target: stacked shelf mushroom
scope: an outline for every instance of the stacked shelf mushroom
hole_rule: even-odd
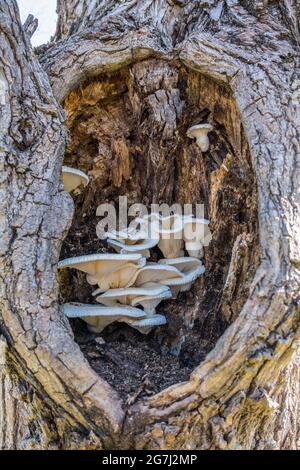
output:
[[[88,305],[74,302],[63,305],[64,314],[69,318],[80,318],[86,322],[90,331],[94,333],[100,333],[109,325],[115,322],[124,322],[144,334],[148,334],[154,327],[166,324],[166,317],[155,310],[161,302],[172,298],[176,299],[179,293],[189,291],[192,284],[206,271],[200,259],[203,255],[203,245],[207,245],[210,241],[210,233],[207,220],[188,216],[173,215],[164,217],[157,213],[152,213],[135,220],[127,230],[110,232],[107,240],[108,246],[112,247],[117,253],[96,254],[65,259],[59,262],[59,269],[70,268],[80,270],[86,274],[88,283],[97,287],[93,294],[98,304]],[[77,170],[63,168],[65,189],[72,187],[71,191],[77,190],[80,185],[86,185],[86,176]],[[156,263],[147,261],[151,256],[151,250],[157,246],[164,257]],[[77,186],[74,180],[66,182],[66,176],[77,177]],[[184,256],[186,250],[190,256]]]

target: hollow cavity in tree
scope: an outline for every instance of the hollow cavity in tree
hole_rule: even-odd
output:
[[[213,238],[209,247],[204,250],[205,275],[198,280],[189,292],[181,293],[177,299],[159,304],[168,321],[168,325],[157,330],[148,337],[142,338],[125,325],[108,327],[102,336],[115,355],[115,362],[110,364],[94,356],[94,338],[87,335],[80,321],[72,322],[76,336],[92,366],[124,396],[134,392],[141,382],[141,378],[148,369],[150,381],[154,384],[149,393],[154,393],[171,384],[188,379],[190,373],[212,347],[225,329],[238,315],[248,294],[248,290],[258,262],[256,185],[252,169],[249,149],[233,97],[227,88],[181,65],[160,60],[151,59],[113,73],[99,76],[82,83],[80,87],[69,94],[64,103],[68,116],[67,123],[71,137],[65,158],[65,165],[78,168],[90,176],[90,183],[75,199],[75,217],[61,254],[61,258],[107,252],[107,245],[96,237],[96,225],[99,220],[95,216],[97,206],[104,202],[117,202],[120,195],[127,195],[129,204],[140,202],[150,207],[150,203],[204,203],[205,217],[209,220]],[[77,272],[63,272],[60,276],[62,302],[93,303],[92,290],[86,283],[83,275]],[[210,148],[203,154],[196,142],[187,137],[188,128],[208,121],[213,125],[209,135]],[[121,363],[127,363],[134,371],[129,382],[122,376]],[[158,248],[153,248],[150,262],[163,258]],[[118,373],[111,374],[118,362]],[[169,368],[169,375],[161,372]]]

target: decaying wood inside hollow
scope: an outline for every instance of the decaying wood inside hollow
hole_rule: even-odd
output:
[[[127,195],[129,204],[140,202],[150,207],[150,203],[204,203],[206,217],[210,219],[213,241],[205,251],[206,274],[196,282],[191,291],[180,295],[178,299],[162,303],[159,308],[167,316],[168,324],[145,338],[121,324],[109,327],[104,334],[106,345],[100,348],[93,335],[85,334],[85,325],[77,320],[74,327],[76,337],[92,366],[125,397],[141,387],[145,378],[149,381],[148,393],[154,393],[176,382],[187,380],[194,367],[199,364],[227,327],[238,315],[249,294],[249,288],[259,261],[257,214],[257,190],[248,146],[234,99],[227,87],[177,63],[151,59],[134,64],[115,73],[102,75],[85,82],[69,94],[64,103],[68,118],[67,123],[70,133],[70,140],[65,157],[65,164],[85,171],[91,178],[90,184],[75,200],[76,208],[72,226],[63,246],[61,257],[74,256],[108,251],[106,243],[96,239],[96,207],[103,202],[118,203],[118,197]],[[60,275],[61,301],[91,302],[93,288],[88,285],[83,274],[75,271],[65,271]],[[210,150],[203,155],[197,144],[186,137],[186,130],[193,124],[209,121],[215,128],[210,134]],[[153,253],[153,261],[162,256],[157,248]],[[124,364],[133,371],[128,377]]]

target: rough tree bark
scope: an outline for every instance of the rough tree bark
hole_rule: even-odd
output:
[[[300,265],[299,128],[299,78],[297,74],[297,61],[299,57],[299,25],[297,21],[297,4],[291,0],[279,0],[274,2],[161,0],[89,1],[58,1],[59,19],[55,42],[37,58],[21,25],[15,0],[8,0],[0,5],[1,214],[0,219],[1,242],[0,284],[1,288],[0,411],[0,448],[105,449],[260,449],[299,448],[299,305]],[[231,90],[249,146],[257,186],[260,260],[246,302],[208,356],[193,372],[188,382],[175,385],[149,398],[142,398],[124,411],[119,396],[89,365],[75,341],[70,326],[58,309],[57,263],[63,240],[71,223],[73,212],[72,200],[62,189],[60,174],[66,140],[63,111],[59,106],[82,82],[154,59],[176,68],[180,63],[190,72],[197,72]],[[230,268],[231,276],[239,253],[238,243],[234,248]]]

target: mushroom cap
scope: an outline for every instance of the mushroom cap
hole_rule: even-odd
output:
[[[155,310],[158,305],[164,300],[170,299],[174,296],[173,295],[170,289],[168,287],[168,290],[161,293],[161,294],[151,296],[145,296],[137,297],[132,301],[131,305],[134,307],[140,305],[142,306],[147,315],[147,316],[155,314]]]
[[[203,248],[203,245],[201,241],[194,241],[190,242],[186,242],[185,247],[187,251],[191,251],[195,250],[195,251],[204,249]]]
[[[195,258],[199,258],[197,259],[203,258],[204,255],[203,246],[202,242],[198,241],[194,242],[186,242],[185,244],[185,248],[188,253],[190,257]]]
[[[121,305],[122,306],[113,306],[89,305],[78,303],[69,303],[62,306],[64,314],[69,318],[81,318],[87,323],[90,330],[95,333],[99,333],[103,331],[105,327],[117,321],[126,323],[139,331],[143,334],[149,333],[153,327],[166,324],[166,318],[162,315],[154,315],[147,317],[145,312],[142,310],[134,307]]]
[[[98,284],[99,287],[103,293],[110,288],[120,288],[132,285],[133,281],[132,280],[139,268],[146,264],[146,259],[140,254],[98,254],[94,255],[84,256],[69,259],[59,262],[59,268],[74,268],[84,272],[87,274],[87,282],[92,285]]]
[[[139,301],[145,299],[151,300],[152,299],[159,299],[170,298],[170,290],[167,286],[157,285],[145,286],[139,288],[133,287],[122,289],[111,289],[96,298],[97,302],[98,302],[104,305],[118,305],[118,303],[125,304],[129,304],[133,306],[139,304]],[[92,294],[95,296],[99,294],[99,289]]]
[[[181,278],[184,276],[176,267],[170,266],[163,266],[162,264],[154,263],[147,263],[146,266],[138,270],[135,275],[133,281],[133,285],[138,287],[144,285],[148,283],[160,283],[161,280],[177,278]]]
[[[178,214],[174,214],[166,216],[154,212],[139,218],[135,219],[141,224],[144,232],[148,234],[147,238],[157,239],[166,238],[172,238],[176,234],[178,234],[180,239],[180,232],[183,227],[182,220],[182,216]]]
[[[164,259],[159,261],[159,264],[165,265],[169,265],[178,268],[184,277],[164,280],[160,281],[160,283],[171,287],[174,286],[184,286],[188,285],[192,283],[205,272],[205,268],[200,260],[196,258],[186,257],[180,257],[182,258],[170,259]]]
[[[183,229],[184,225],[182,216],[176,214],[168,216],[158,216],[157,213],[154,217],[156,222],[150,223],[150,232],[152,238],[159,239],[158,246],[162,252],[165,257],[173,257],[180,256],[182,252],[183,248]]]
[[[170,237],[172,238],[162,238],[159,243],[158,246],[160,250],[165,258],[170,258],[179,257],[184,255],[184,243],[182,239],[183,238],[176,239],[178,238],[174,238]],[[182,234],[182,229],[180,232],[181,236]]]
[[[66,191],[71,192],[81,186],[86,186],[89,182],[89,177],[83,172],[77,169],[71,168],[72,167],[63,166],[62,169],[62,175],[63,179],[64,187]]]
[[[122,254],[129,253],[139,253],[143,255],[145,251],[150,249],[156,246],[158,242],[159,241],[154,239],[141,240],[141,243],[137,243],[135,244],[129,245],[121,241],[110,239],[107,240],[108,245],[112,246],[114,249]]]
[[[148,283],[136,289],[140,290],[140,296],[142,297],[146,297],[150,299],[163,298],[167,298],[170,291],[170,289],[166,286],[154,283]]]
[[[122,316],[130,318],[140,319],[145,317],[145,313],[140,309],[134,308],[130,306],[125,305],[115,306],[108,306],[89,304],[85,304],[73,302],[74,303],[67,303],[62,306],[64,314],[69,318],[79,318],[100,316],[103,317],[118,317]]]
[[[75,257],[74,257],[59,261],[58,266],[60,268],[73,268],[78,269],[90,275],[95,275],[100,272],[105,275],[106,274],[110,274],[115,268],[115,270],[128,263],[136,264],[136,265],[141,267],[145,266],[146,262],[145,258],[140,254],[136,253],[134,254],[97,254]]]
[[[146,314],[143,310],[128,306],[116,306],[110,307],[98,305],[88,305],[77,303],[71,303],[63,305],[63,313],[69,318],[80,318],[86,322],[91,332],[98,333],[102,332],[107,326],[117,321],[126,323],[130,325],[136,321],[145,318]]]
[[[194,125],[187,130],[187,136],[190,138],[195,138],[203,134],[206,134],[214,129],[212,125],[207,123],[203,123],[203,124]]]
[[[144,319],[133,321],[131,324],[131,326],[139,331],[143,334],[147,334],[156,326],[162,326],[168,323],[167,322],[165,315],[155,314],[151,316]]]
[[[197,258],[190,257],[184,256],[186,257],[182,257],[171,259],[162,259],[158,261],[159,264],[171,266],[175,267],[181,272],[185,274],[197,269],[203,266],[201,261]]]
[[[114,230],[106,234],[108,239],[121,242],[127,245],[133,245],[143,240],[147,239],[147,235],[145,231],[142,229],[141,230],[133,229],[128,228],[128,229],[123,230],[119,231]]]

